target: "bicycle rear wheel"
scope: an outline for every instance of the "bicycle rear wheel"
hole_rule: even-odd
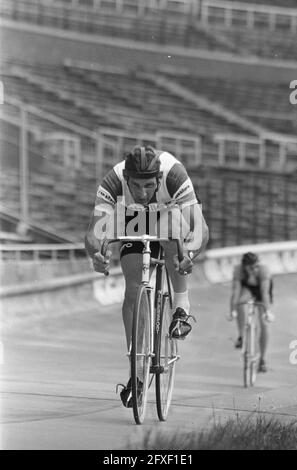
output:
[[[149,383],[151,358],[150,343],[151,328],[150,321],[150,306],[147,289],[143,286],[140,286],[138,290],[133,316],[132,338],[131,351],[131,372],[132,394],[132,398],[134,418],[137,424],[142,424],[145,416]]]
[[[247,326],[245,332],[244,340],[243,345],[243,377],[244,387],[246,388],[249,386],[250,382],[250,376],[249,378],[250,370],[250,326]]]
[[[166,292],[162,297],[162,306],[160,318],[160,327],[156,337],[156,363],[158,364],[159,370],[156,375],[156,401],[158,417],[160,421],[166,421],[172,397],[174,382],[176,362],[178,358],[177,345],[177,340],[169,337],[169,327],[171,320],[170,296]]]

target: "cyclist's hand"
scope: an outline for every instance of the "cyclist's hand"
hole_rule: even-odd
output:
[[[176,254],[173,259],[174,264],[176,271],[183,275],[189,274],[192,272],[193,268],[193,263],[189,256],[185,255],[184,256],[181,262],[179,262],[178,257]]]
[[[265,320],[269,323],[273,322],[275,319],[275,317],[273,313],[269,310],[267,310],[264,315]]]
[[[105,257],[99,252],[95,253],[92,260],[93,262],[93,266],[95,271],[100,273],[104,273],[108,272],[110,266],[110,262],[111,252],[109,251],[108,250]]]
[[[237,316],[237,312],[236,310],[232,310],[228,316],[227,315],[227,320],[229,321],[233,321],[231,320],[236,319],[238,315]]]

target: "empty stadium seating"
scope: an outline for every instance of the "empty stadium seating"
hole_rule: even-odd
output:
[[[133,71],[94,68],[90,70],[73,64],[65,66],[46,66],[12,62],[8,64],[2,77],[7,95],[40,109],[41,113],[28,112],[29,182],[29,209],[32,220],[52,227],[56,231],[68,235],[70,239],[81,240],[90,216],[99,175],[96,160],[98,150],[96,141],[88,132],[101,128],[101,155],[105,156],[101,163],[100,174],[105,174],[109,167],[121,159],[124,152],[136,143],[136,136],[144,133],[154,146],[158,144],[183,159],[189,169],[197,167],[196,158],[199,152],[204,156],[198,161],[206,166],[219,165],[241,167],[253,169],[259,165],[258,150],[253,142],[257,136],[250,135],[251,142],[245,149],[244,161],[240,159],[240,150],[237,143],[232,141],[225,143],[224,161],[220,161],[219,142],[215,141],[214,135],[240,134],[248,140],[247,132],[238,126],[180,97],[153,82],[146,76]],[[297,131],[293,116],[289,116],[291,109],[283,97],[287,92],[283,86],[266,87],[256,82],[227,82],[179,75],[163,74],[167,77],[203,96],[271,128],[279,132],[283,130],[277,116],[286,116],[286,122],[291,121],[290,133]],[[226,179],[217,176],[213,179],[199,180],[197,190],[205,204],[212,231],[212,243],[216,246],[222,244],[235,244],[240,240],[247,242],[253,236],[246,231],[252,212],[244,209],[244,202],[233,203],[239,198],[243,180],[237,178]],[[20,211],[20,198],[18,160],[20,133],[20,119],[13,104],[4,103],[2,113],[7,120],[2,121],[2,142],[7,157],[2,163],[8,162],[1,176],[1,202],[13,211]],[[259,241],[267,240],[267,220],[273,219],[273,239],[280,239],[283,231],[290,233],[291,213],[294,209],[289,205],[286,211],[287,220],[279,227],[272,216],[263,222],[254,236]],[[79,165],[69,164],[59,157],[63,152],[63,134],[66,140],[78,139]],[[277,145],[271,142],[267,148],[266,168],[279,169],[280,159]],[[262,185],[260,178],[244,190],[254,196]],[[223,213],[223,207],[228,207],[228,214],[237,214],[238,226]],[[288,196],[283,196],[285,189],[280,190],[284,201],[276,203],[283,208]],[[296,166],[296,156],[292,149],[292,163]],[[259,211],[265,207],[264,203],[253,209]],[[191,134],[200,138],[191,140]],[[278,113],[274,113],[277,101]]]
[[[274,241],[286,239],[294,239],[297,232],[297,212],[296,208],[297,186],[296,175],[280,175],[250,171],[249,173],[232,170],[200,167],[190,172],[196,191],[203,203],[203,208],[206,219],[210,227],[211,240],[209,246],[213,247]],[[30,178],[30,215],[32,222],[43,225],[73,240],[82,241],[94,203],[95,186],[86,188],[84,184],[84,179],[80,172],[74,172],[65,179],[65,174],[60,167],[52,166],[46,168],[46,174],[32,174]],[[4,204],[14,212],[19,211],[20,207],[17,197],[18,193],[19,175],[17,171],[6,171],[0,177],[3,198],[0,202]]]
[[[142,78],[134,72],[129,72],[124,70],[113,72],[106,70],[89,70],[74,66],[60,67],[55,67],[36,65],[12,64],[6,68],[2,78],[8,96],[12,96],[37,107],[48,113],[62,118],[86,129],[95,131],[99,128],[111,128],[115,131],[120,129],[134,134],[138,132],[155,133],[165,131],[196,135],[201,137],[203,147],[202,151],[205,158],[211,164],[216,151],[216,146],[212,141],[212,135],[217,132],[248,133],[242,127],[198,106],[153,83],[146,78]],[[38,127],[43,134],[61,131],[67,132],[67,128],[60,124],[32,114],[30,118],[30,126],[34,128]]]
[[[297,56],[296,45],[296,35],[289,34],[277,31],[273,32],[259,29],[250,30],[237,27],[231,28],[225,28],[213,27],[213,32],[219,32],[220,35],[232,43],[237,45],[237,51],[242,55],[247,56],[251,55],[264,57],[275,60],[287,60],[291,61],[296,60]]]
[[[296,135],[297,131],[296,108],[290,104],[288,97],[289,93],[288,83],[265,83],[258,81],[221,79],[197,77],[189,74],[180,74],[174,73],[165,75],[199,94],[215,100],[226,107],[235,111],[240,115],[250,118],[272,131],[287,134]]]
[[[211,231],[210,247],[295,238],[296,230],[296,175],[287,173],[296,171],[296,144],[291,144],[282,155],[280,144],[273,141],[266,142],[266,157],[259,166],[261,148],[256,133],[248,132],[241,126],[179,96],[146,78],[137,70],[87,68],[72,64],[66,66],[10,62],[5,65],[2,77],[6,95],[40,111],[29,110],[27,114],[27,133],[29,156],[29,211],[32,220],[76,240],[83,239],[93,205],[98,180],[136,141],[149,142],[171,151],[187,165],[203,204],[205,215]],[[171,1],[171,11],[142,9],[136,0],[101,2],[102,11],[84,10],[80,8],[96,5],[90,0],[80,0],[67,8],[68,1],[34,2],[2,0],[0,8],[0,15],[5,18],[72,31],[148,43],[152,46],[167,45],[211,51],[235,53],[245,57],[255,55],[273,59],[296,60],[296,33],[290,19],[286,15],[273,23],[269,12],[251,19],[247,9],[235,12],[230,20],[223,10],[209,15],[206,23],[198,8],[194,11]],[[207,99],[271,131],[295,136],[297,130],[295,109],[290,105],[288,85],[263,85],[259,82],[220,80],[180,76],[175,73],[164,76]],[[8,100],[0,110],[2,162],[0,202],[13,212],[20,213],[20,176],[18,167],[21,117],[17,106]],[[288,0],[252,0],[254,4],[296,8],[296,2]],[[224,140],[223,145],[221,138],[229,134],[244,137],[246,141]],[[65,142],[73,139],[73,146],[65,152]],[[124,7],[121,15],[118,10],[120,3]],[[233,167],[250,170],[244,173]],[[98,162],[98,155],[104,155],[104,159]],[[249,4],[248,0],[241,0],[241,4]],[[287,174],[276,174],[284,169]]]
[[[203,210],[210,229],[210,247],[228,246],[243,244],[251,244],[272,241],[294,239],[297,232],[297,212],[295,202],[297,195],[296,175],[280,175],[268,173],[260,174],[254,171],[241,172],[237,170],[208,168],[200,168],[196,171],[190,172],[196,190],[203,202]]]

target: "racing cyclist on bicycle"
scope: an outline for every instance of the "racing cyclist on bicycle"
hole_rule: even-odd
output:
[[[273,285],[271,276],[266,266],[260,263],[258,256],[255,253],[249,252],[244,254],[240,264],[234,267],[232,292],[230,306],[231,309],[230,320],[236,317],[239,335],[235,347],[241,349],[243,342],[243,336],[246,312],[246,307],[245,303],[252,299],[258,302],[263,303],[263,307],[258,306],[260,330],[259,342],[260,344],[260,357],[258,369],[259,372],[267,372],[267,367],[265,358],[268,342],[268,330],[267,321],[273,321],[274,317],[270,309],[270,305],[272,302],[272,289]],[[263,312],[265,315],[263,319]]]
[[[173,287],[174,294],[173,299],[174,306],[172,320],[169,331],[172,337],[179,339],[185,338],[191,330],[190,315],[187,274],[192,273],[193,261],[205,247],[208,241],[208,229],[201,211],[201,206],[196,197],[192,183],[183,164],[168,152],[157,150],[150,146],[137,146],[106,175],[98,188],[94,210],[85,240],[86,249],[93,262],[94,270],[101,273],[108,271],[110,251],[104,259],[100,252],[103,238],[117,238],[117,236],[107,237],[102,229],[102,216],[108,215],[110,221],[125,208],[123,236],[136,235],[135,230],[140,234],[156,235],[156,226],[162,231],[167,230],[168,238],[180,238],[184,244],[184,256],[181,262],[178,261],[176,243],[171,240],[161,242],[165,253],[165,261]],[[142,242],[133,241],[129,243],[122,243],[120,250],[120,260],[125,282],[125,293],[122,311],[128,351],[130,344],[132,331],[133,309],[142,272]],[[122,389],[121,396],[124,406],[132,407],[130,378],[126,386]],[[151,242],[152,257],[158,257],[159,242]],[[178,237],[172,237],[173,230],[182,225]],[[151,225],[150,216],[154,211],[156,224]],[[190,216],[181,220],[186,223],[181,223],[180,215],[185,213]],[[168,211],[171,211],[171,228],[169,224]],[[145,223],[145,229],[140,229],[142,219]],[[118,216],[116,225],[118,230],[120,216]],[[141,391],[141,377],[139,377],[139,387]],[[145,213],[144,219],[139,217]]]

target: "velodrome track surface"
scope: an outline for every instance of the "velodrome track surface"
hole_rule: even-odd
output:
[[[133,447],[142,440],[143,433],[149,430],[170,433],[195,429],[201,429],[229,416],[236,417],[238,412],[246,414],[257,409],[290,421],[297,418],[297,365],[290,364],[290,343],[297,338],[297,308],[296,287],[297,275],[286,275],[275,279],[275,304],[274,309],[277,319],[271,327],[271,338],[268,359],[270,372],[258,376],[256,387],[244,390],[242,383],[241,354],[233,348],[236,337],[235,325],[226,321],[230,291],[230,284],[213,286],[195,284],[191,291],[192,309],[198,320],[191,335],[180,346],[181,360],[177,365],[176,385],[169,417],[165,424],[158,421],[154,401],[154,386],[150,390],[150,400],[145,423],[141,426],[135,426],[131,410],[123,408],[114,388],[118,382],[126,382],[128,375],[128,364],[125,354],[125,345],[119,304],[111,307],[96,307],[94,303],[77,305],[73,312],[57,311],[50,316],[34,314],[7,324],[2,333],[4,363],[1,367],[1,449],[124,449],[128,442]]]

